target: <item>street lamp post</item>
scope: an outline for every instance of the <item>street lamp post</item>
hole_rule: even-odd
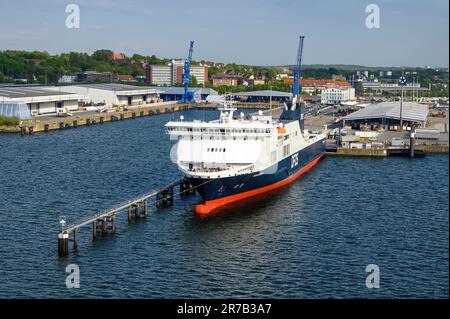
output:
[[[406,79],[403,75],[399,78],[398,82],[401,87],[401,91],[400,108],[400,131],[403,131],[403,121],[402,114],[403,102],[404,90],[404,86],[405,86],[407,82],[406,83]]]

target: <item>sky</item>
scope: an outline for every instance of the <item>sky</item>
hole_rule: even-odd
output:
[[[373,66],[418,66],[449,67],[449,0],[443,0],[237,0],[146,0],[0,0],[0,50],[32,50],[47,51],[52,54],[74,51],[91,53],[98,49],[108,49],[129,55],[136,53],[171,58],[186,57],[190,39],[195,41],[194,60],[206,60],[218,62],[257,65],[283,65],[294,64],[300,34],[305,35],[303,64],[347,64]],[[67,4],[77,4],[80,10],[80,28],[66,28]],[[379,28],[367,28],[366,23],[366,6],[375,3],[379,8]]]

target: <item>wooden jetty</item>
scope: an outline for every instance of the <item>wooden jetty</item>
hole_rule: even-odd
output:
[[[195,193],[195,187],[185,178],[181,178],[159,189],[154,190],[137,198],[133,199],[102,212],[96,214],[77,223],[66,226],[65,218],[61,216],[60,221],[61,228],[58,237],[58,250],[60,257],[69,254],[69,244],[70,234],[73,233],[73,247],[75,252],[78,246],[78,231],[80,228],[92,225],[92,237],[95,239],[99,233],[103,235],[116,232],[117,228],[117,216],[121,213],[127,211],[129,224],[133,218],[148,217],[148,204],[150,198],[155,197],[155,203],[157,207],[164,206],[169,206],[173,205],[175,195],[185,196],[190,194]],[[174,188],[179,186],[179,193],[174,194]]]

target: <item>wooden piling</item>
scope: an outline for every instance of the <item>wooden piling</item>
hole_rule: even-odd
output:
[[[92,232],[93,236],[93,238],[94,240],[97,236],[97,222],[95,221],[94,220],[92,224],[93,226],[93,234]]]
[[[73,247],[75,251],[78,247],[78,228],[74,228],[73,233],[74,238]]]
[[[116,232],[117,227],[116,226],[116,219],[114,215],[111,220],[112,224],[112,233],[115,234]]]
[[[160,207],[161,204],[160,199],[160,194],[159,191],[156,195],[156,203],[155,201],[156,207]]]
[[[102,220],[102,234],[107,234],[108,230],[107,232],[107,220],[105,216]]]

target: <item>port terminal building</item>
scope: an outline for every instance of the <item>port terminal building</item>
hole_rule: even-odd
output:
[[[37,115],[56,113],[58,108],[64,108],[69,111],[78,110],[78,102],[80,98],[79,94],[65,90],[60,87],[51,90],[49,87],[27,86],[14,87],[12,86],[6,86],[4,87],[0,87],[0,115],[9,116],[16,116],[21,119],[25,119]]]
[[[398,130],[400,125],[400,102],[386,102],[378,104],[369,105],[344,117],[343,120],[343,126],[348,125],[357,130],[366,129],[377,130],[381,128],[385,130]],[[427,118],[429,111],[428,106],[413,102],[403,102],[401,114],[403,125],[403,130],[410,130],[414,127],[425,127]]]

